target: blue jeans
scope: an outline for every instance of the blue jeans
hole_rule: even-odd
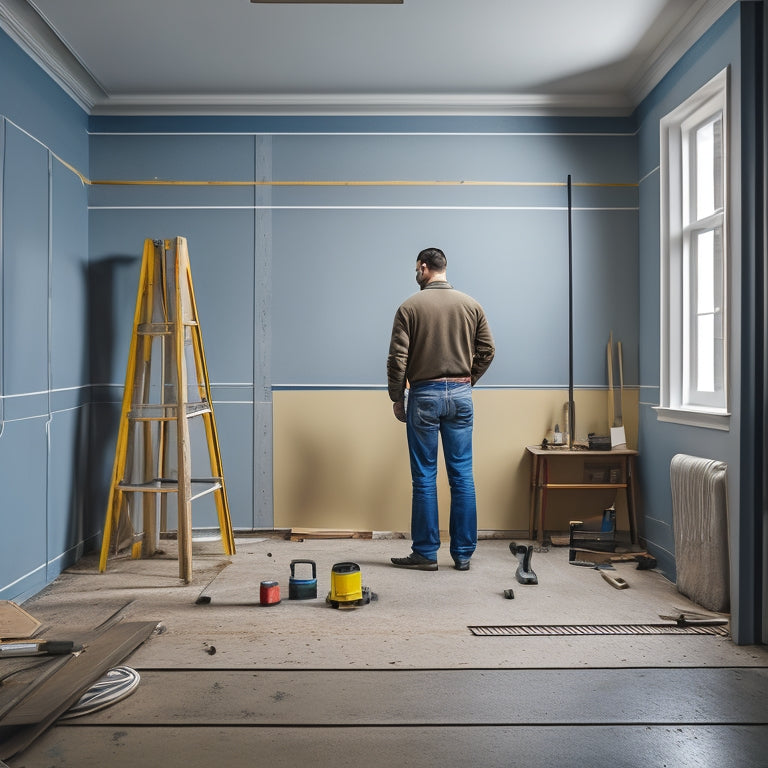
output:
[[[472,450],[473,404],[470,383],[446,382],[421,382],[412,386],[409,392],[406,420],[412,479],[412,519],[411,524],[412,550],[435,561],[440,544],[437,492],[438,435],[442,438],[443,452],[451,493],[449,533],[450,537],[450,552],[454,560],[469,558],[475,550],[477,541],[477,522]]]

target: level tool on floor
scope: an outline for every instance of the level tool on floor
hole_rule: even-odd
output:
[[[180,579],[190,582],[192,566],[192,500],[212,495],[225,554],[234,554],[235,548],[203,344],[193,287],[186,237],[145,241],[114,463],[109,493],[99,569],[104,572],[111,547],[113,552],[130,547],[133,558],[148,557],[157,551],[160,532],[174,531],[170,517],[176,515]],[[176,498],[176,510],[168,506],[169,496]]]

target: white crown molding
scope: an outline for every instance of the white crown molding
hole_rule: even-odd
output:
[[[698,0],[663,39],[639,69],[637,76],[629,84],[629,95],[634,105],[639,105],[697,40],[738,0]]]
[[[322,116],[355,115],[577,115],[623,116],[632,112],[632,106],[623,95],[607,94],[550,95],[538,94],[515,95],[505,94],[382,94],[378,95],[329,93],[258,96],[226,95],[147,95],[113,96],[93,106],[92,115],[303,115]]]
[[[106,94],[99,84],[83,66],[32,6],[24,0],[0,0],[0,27],[51,77],[88,113],[95,103],[105,98]]]

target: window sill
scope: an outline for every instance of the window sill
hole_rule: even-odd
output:
[[[726,431],[730,431],[730,413],[671,408],[667,407],[655,407],[658,421]]]

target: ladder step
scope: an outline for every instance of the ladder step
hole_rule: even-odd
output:
[[[153,336],[170,335],[175,332],[175,322],[153,322],[151,323],[142,323],[137,326],[137,335]],[[181,324],[186,327],[196,327],[200,324],[194,319],[186,319]]]
[[[150,403],[146,404],[134,404],[127,417],[133,421],[169,421],[176,420],[178,407],[176,403],[171,403],[159,404]],[[186,417],[189,418],[212,412],[210,404],[206,401],[185,403]]]
[[[155,322],[153,323],[142,323],[137,326],[137,334],[142,335],[170,335],[174,333],[175,323],[169,322]]]
[[[178,493],[178,480],[158,478],[154,480],[143,483],[132,483],[122,482],[117,485],[118,489],[124,492],[163,493]],[[190,484],[192,491],[191,499],[193,500],[223,488],[223,482],[222,478],[196,478],[190,480]]]

